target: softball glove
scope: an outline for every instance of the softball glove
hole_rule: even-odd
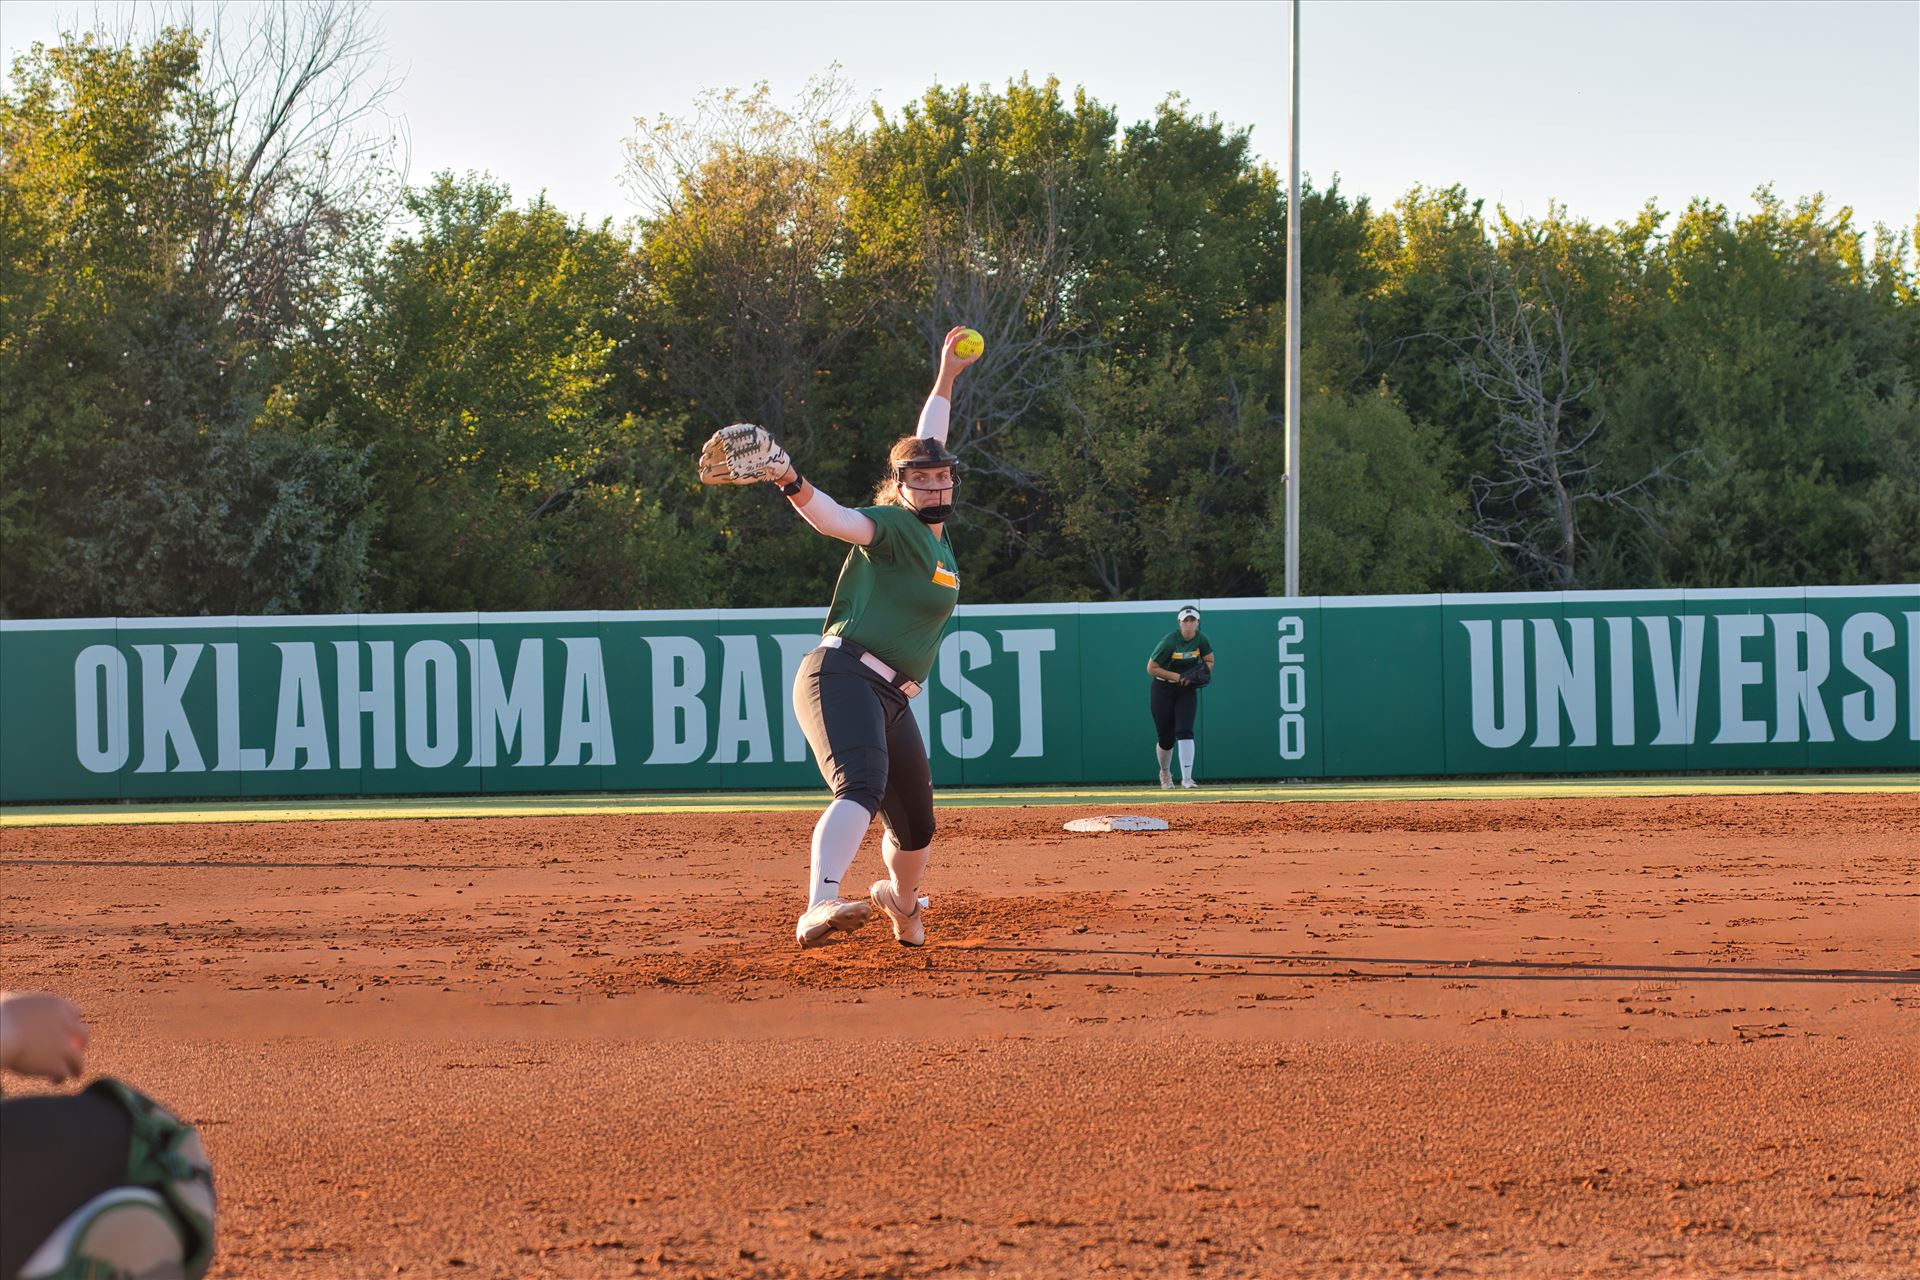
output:
[[[700,478],[703,483],[743,485],[771,480],[784,473],[790,464],[790,458],[763,427],[740,422],[720,429],[703,446],[699,461]]]

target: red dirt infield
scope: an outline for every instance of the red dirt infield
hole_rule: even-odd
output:
[[[1865,795],[1129,806],[1174,824],[1162,834],[1068,835],[1072,807],[949,808],[934,852],[926,949],[896,947],[883,921],[818,951],[793,950],[811,812],[0,829],[0,985],[70,994],[95,1025],[91,1068],[137,1082],[200,1125],[217,1165],[223,1211],[217,1276],[1315,1276],[1920,1276],[1920,793]],[[848,884],[880,876],[876,829]]]

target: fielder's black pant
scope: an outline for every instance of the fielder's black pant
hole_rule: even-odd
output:
[[[930,768],[925,746],[904,694],[844,650],[823,647],[810,652],[800,663],[793,690],[794,711],[824,778],[836,798],[849,798],[881,818],[901,849],[918,850],[931,844],[935,829]]]
[[[1193,728],[1197,707],[1198,689],[1155,678],[1152,682],[1150,706],[1156,729],[1158,747],[1169,750],[1174,747],[1176,739],[1191,740],[1194,736]]]
[[[108,1096],[92,1091],[71,1095],[23,1097],[0,1102],[0,1276],[11,1280],[29,1257],[69,1215],[100,1193],[127,1184],[132,1123],[127,1109]]]

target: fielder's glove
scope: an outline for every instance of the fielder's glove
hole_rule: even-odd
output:
[[[743,485],[770,480],[784,473],[790,463],[790,458],[763,427],[740,422],[720,429],[703,446],[699,460],[700,478],[703,483]]]
[[[1211,681],[1211,670],[1206,663],[1202,662],[1180,673],[1181,685],[1192,688],[1200,688],[1206,686]]]

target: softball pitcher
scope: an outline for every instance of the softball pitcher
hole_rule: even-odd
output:
[[[851,544],[835,588],[821,644],[801,661],[793,689],[794,710],[833,797],[813,829],[808,907],[796,923],[799,946],[812,947],[865,925],[876,905],[888,916],[898,943],[920,947],[925,939],[919,891],[935,829],[931,776],[926,749],[908,705],[932,670],[942,629],[957,602],[960,579],[945,525],[953,510],[957,458],[946,449],[953,382],[979,356],[978,335],[956,327],[944,339],[938,374],[915,433],[896,441],[872,505],[848,509],[807,483],[763,427],[740,423],[717,432],[702,450],[701,475],[707,483],[775,482],[801,517],[819,533]],[[866,898],[849,898],[841,885],[876,815],[885,826],[881,849],[889,877],[873,883]],[[969,355],[955,349],[966,339]]]

